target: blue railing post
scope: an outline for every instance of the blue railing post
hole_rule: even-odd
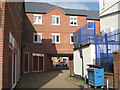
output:
[[[97,44],[96,31],[96,23],[94,21],[94,36],[95,44],[95,48],[96,60],[96,66],[98,62],[97,59]]]
[[[107,58],[108,56],[108,43],[107,34],[105,34],[105,36],[106,48]]]
[[[80,27],[80,41],[79,45],[80,49],[80,56],[82,56],[82,48],[80,47],[81,41],[82,43],[81,34],[82,36],[81,31],[82,29]]]
[[[79,37],[80,35],[80,39],[79,48],[82,41],[81,36],[82,35],[81,32],[82,29],[80,27],[80,33]]]
[[[82,36],[81,31],[81,27],[80,30],[80,44],[81,42],[81,34]]]

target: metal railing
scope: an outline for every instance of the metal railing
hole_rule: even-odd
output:
[[[73,38],[74,40],[73,45],[74,43],[74,48],[76,48],[80,47],[80,43],[81,44],[94,41],[95,39],[95,34],[97,34],[93,32],[96,31],[95,28],[92,27],[95,27],[95,23],[93,24],[87,24],[79,29],[75,32],[73,34]],[[92,21],[92,23],[93,23],[93,22]]]
[[[96,58],[95,63],[96,61],[96,65],[104,67],[105,71],[108,72],[112,73],[114,72],[113,69],[113,51],[120,49],[120,29],[101,35],[97,35],[96,37],[96,33],[95,22],[92,27],[95,27],[93,28],[89,28],[91,27],[87,24],[81,28],[79,29],[75,32],[74,32],[73,36],[74,40],[74,48],[80,48],[80,45],[85,43],[89,43],[89,42],[95,45]]]

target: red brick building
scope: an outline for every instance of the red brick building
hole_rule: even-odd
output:
[[[100,29],[99,17],[98,19],[99,13],[96,11],[78,10],[70,9],[66,9],[59,7],[46,3],[27,3],[26,2],[24,7],[24,3],[20,2],[1,2],[0,0],[0,89],[5,88],[14,88],[16,84],[20,77],[20,74],[30,72],[35,72],[46,71],[51,69],[52,62],[51,59],[55,57],[70,57],[67,59],[72,59],[73,49],[73,38],[72,36],[74,31],[75,31],[89,22],[96,22],[97,32],[98,34]],[[25,9],[25,14],[24,12]]]
[[[26,12],[24,19],[25,20],[24,25],[24,29],[22,38],[22,43],[24,47],[22,49],[22,58],[23,72],[37,72],[49,70],[51,69],[51,63],[52,65],[51,59],[53,59],[53,64],[55,64],[55,60],[54,57],[68,57],[71,59],[72,59],[73,51],[73,32],[75,31],[89,22],[96,22],[96,27],[97,33],[98,35],[100,28],[99,17],[99,12],[97,11],[78,10],[72,9],[67,9],[59,7],[46,3],[33,3],[27,2],[29,3],[25,3],[25,14]]]
[[[21,44],[22,28],[22,22],[24,11],[23,7],[23,3],[13,2],[15,3],[2,2],[0,0],[0,89],[5,88],[14,88],[16,84],[20,77],[21,69]]]

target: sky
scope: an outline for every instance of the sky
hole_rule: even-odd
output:
[[[99,0],[24,0],[28,2],[34,2],[32,1],[37,2],[45,2],[53,4],[59,6],[66,8],[74,9],[78,9],[89,10],[95,10],[99,11]]]

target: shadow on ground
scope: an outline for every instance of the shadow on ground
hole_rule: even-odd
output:
[[[17,90],[21,88],[22,90],[22,88],[25,89],[25,88],[28,89],[26,88],[31,89],[33,88],[34,89],[38,89],[42,87],[43,86],[56,77],[61,73],[64,73],[62,71],[63,69],[66,70],[69,68],[54,68],[50,71],[35,73],[31,73],[25,74],[21,77],[19,82],[17,84],[15,89],[13,90]]]

